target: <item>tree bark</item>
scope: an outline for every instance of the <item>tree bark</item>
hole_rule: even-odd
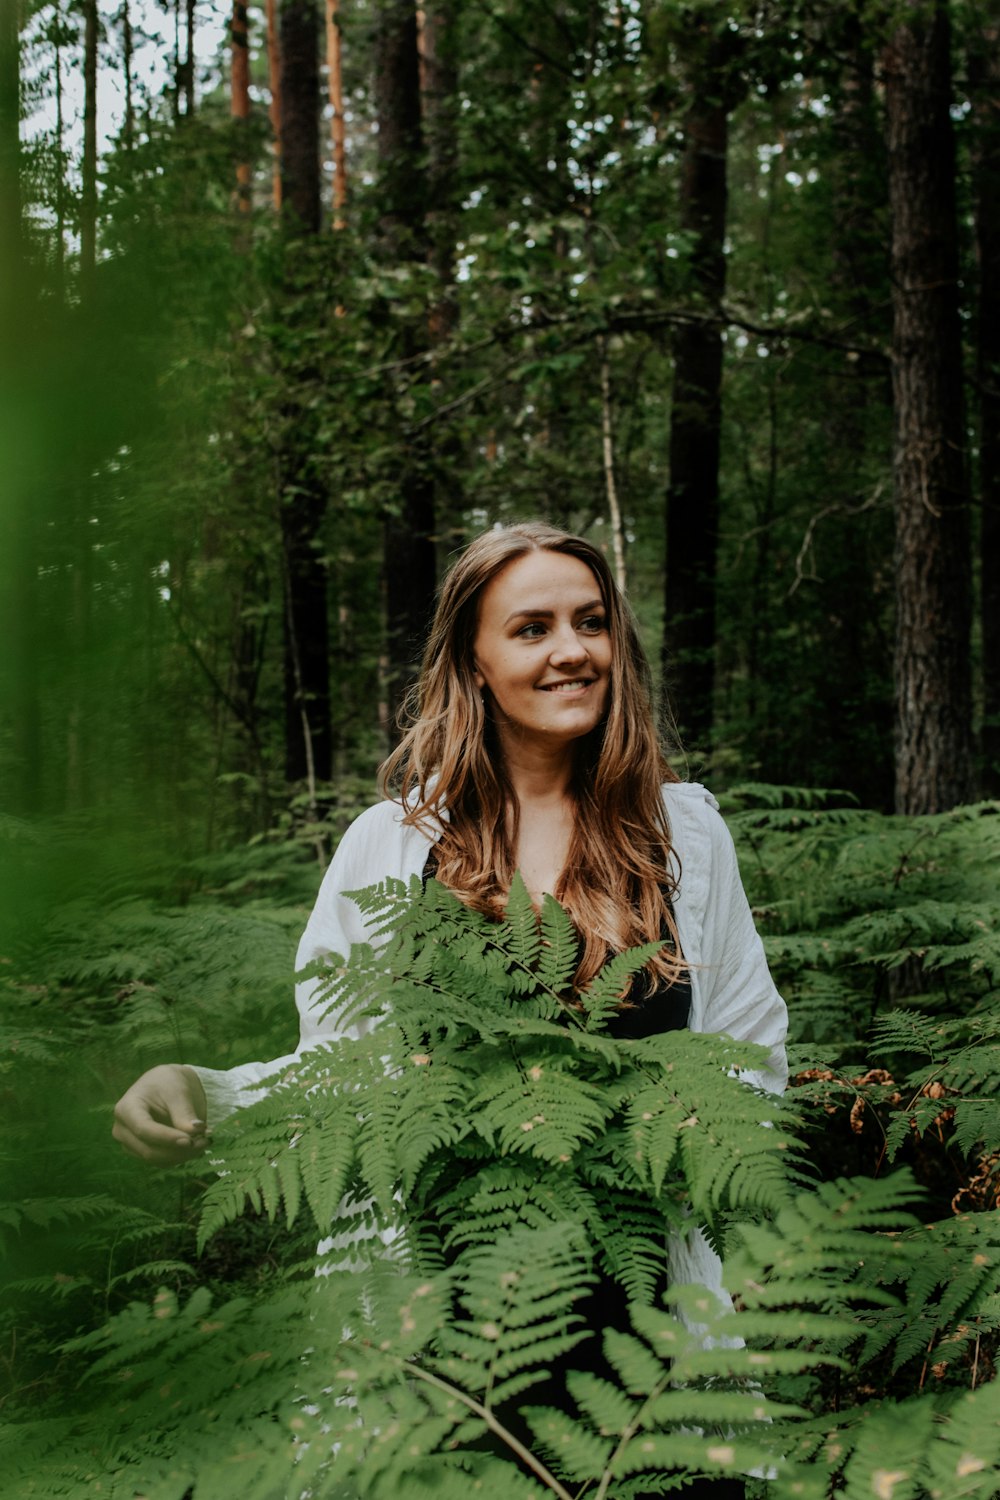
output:
[[[186,117],[192,116],[195,109],[195,81],[194,58],[195,26],[195,0],[185,0],[185,57],[180,69],[179,87],[184,99],[184,112]]]
[[[269,118],[272,130],[273,163],[272,196],[275,209],[280,212],[282,200],[281,175],[281,144],[282,122],[281,95],[281,67],[277,12],[277,0],[266,0],[266,16],[269,93]]]
[[[971,732],[969,520],[962,391],[963,376],[958,301],[958,265],[951,102],[948,6],[939,0],[895,29],[884,52],[889,195],[892,225],[894,447],[893,470],[896,515],[895,802],[898,813],[939,813],[972,796]]]
[[[56,215],[55,250],[55,283],[58,302],[63,303],[65,295],[66,223],[67,189],[65,172],[66,160],[64,147],[63,47],[64,39],[60,16],[57,12],[53,20],[52,33],[54,52],[54,85],[56,116],[55,125],[56,167],[55,201]],[[126,88],[126,100],[130,96]]]
[[[890,582],[883,563],[891,542],[891,517],[871,502],[870,481],[873,407],[889,416],[891,405],[889,365],[874,368],[867,360],[839,357],[830,367],[830,398],[822,435],[828,450],[829,497],[840,511],[817,527],[816,568],[824,630],[824,666],[816,675],[815,717],[810,730],[827,747],[816,776],[825,785],[851,788],[866,806],[892,807],[894,778],[891,634],[887,628]],[[885,157],[881,112],[876,100],[874,66],[863,0],[852,0],[838,9],[826,40],[841,66],[831,88],[833,150],[829,166],[831,202],[831,306],[867,344],[888,346],[892,333],[888,305],[891,296],[884,239]],[[868,609],[851,607],[859,597],[871,602]],[[876,439],[880,467],[883,445]]]
[[[37,663],[38,615],[39,507],[23,465],[8,461],[5,468],[5,499],[0,508],[0,555],[6,587],[0,588],[0,634],[4,643],[0,656],[0,689],[9,706],[12,762],[9,792],[11,811],[28,817],[42,810],[42,778],[43,756]],[[17,7],[0,4],[0,395],[7,404],[23,378],[23,350],[31,347],[34,330],[25,314],[33,299],[26,294],[21,189],[20,104],[20,53]]]
[[[249,55],[248,16],[245,0],[234,0],[230,26],[231,60],[231,111],[236,139],[236,207],[240,213],[247,214],[251,208],[251,170],[247,138],[251,107],[249,88],[250,76]]]
[[[387,265],[425,262],[428,250],[425,217],[427,194],[423,154],[417,19],[413,0],[380,0],[376,12],[375,61],[375,97],[378,122],[378,157],[381,182],[381,254]],[[423,645],[432,612],[436,581],[434,484],[425,440],[410,431],[402,435],[397,503],[386,516],[384,527],[384,585],[386,606],[387,682],[390,739]],[[402,380],[410,379],[408,362],[427,348],[426,323],[402,319],[395,352],[403,367]]]
[[[293,782],[307,782],[314,815],[316,782],[330,780],[332,765],[328,598],[328,578],[320,543],[328,499],[326,485],[316,464],[316,399],[319,375],[304,348],[310,288],[314,274],[308,253],[309,241],[318,234],[321,222],[320,185],[318,14],[310,0],[283,0],[280,11],[282,142],[282,215],[285,231],[286,321],[289,351],[285,363],[284,431],[279,462],[284,594],[284,670],[286,741],[286,777]]]
[[[457,327],[458,307],[455,283],[455,260],[458,153],[457,147],[458,79],[456,60],[456,17],[454,0],[431,0],[424,8],[420,35],[423,120],[427,151],[427,200],[426,223],[429,263],[435,274],[438,291],[429,312],[429,334],[432,345],[444,343]]]
[[[682,327],[673,338],[674,371],[669,448],[670,475],[666,503],[666,582],[663,676],[665,694],[687,741],[702,750],[709,748],[713,715],[716,627],[715,581],[718,526],[723,354],[722,327],[718,324]],[[698,303],[717,310],[724,296],[726,276],[724,245],[727,205],[728,117],[735,101],[730,81],[733,42],[730,35],[695,37],[687,47],[690,102],[685,116],[679,216],[682,229],[694,237],[690,266],[691,289]],[[695,17],[694,25],[705,28],[708,21]]]
[[[134,47],[133,32],[129,4],[129,0],[123,0],[120,15],[122,30],[122,62],[124,85],[124,113],[122,133],[122,143],[126,151],[133,150],[135,139],[135,117],[133,79],[133,61]]]
[[[973,171],[974,212],[978,269],[978,342],[977,347],[981,572],[980,615],[981,619],[983,720],[981,747],[983,793],[1000,798],[1000,24],[986,25],[974,40],[969,59],[974,124]]]
[[[282,0],[280,7],[280,32],[282,127],[282,206],[289,232],[311,234],[318,233],[321,217],[320,184],[318,17],[311,0]]]
[[[80,235],[81,255],[81,291],[86,298],[92,292],[96,265],[97,183],[97,77],[98,21],[97,0],[83,0],[84,18],[84,100]]]
[[[345,129],[342,80],[342,39],[339,18],[339,0],[326,0],[326,17],[328,94],[331,107],[331,142],[333,162],[333,212],[332,225],[335,230],[345,227],[344,213],[347,201],[347,183]]]
[[[20,262],[22,246],[20,119],[20,53],[17,9],[13,4],[0,5],[0,256],[0,288],[11,286],[11,274]]]

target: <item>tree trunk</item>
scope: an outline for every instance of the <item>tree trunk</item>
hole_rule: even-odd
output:
[[[382,190],[381,253],[388,265],[427,260],[425,213],[427,194],[423,157],[417,19],[413,0],[379,0],[376,13],[375,62],[375,97],[378,122],[378,156]],[[390,733],[418,660],[432,613],[436,581],[434,485],[425,439],[407,431],[402,432],[397,503],[385,518],[384,551],[387,648],[387,689],[390,711]],[[413,378],[410,362],[427,348],[426,325],[411,318],[402,323],[396,347],[403,381]]]
[[[120,15],[122,30],[122,62],[124,85],[124,113],[122,135],[122,143],[126,151],[130,151],[134,148],[135,134],[135,117],[133,83],[133,60],[134,48],[133,33],[129,5],[129,0],[123,0]]]
[[[42,811],[42,748],[37,661],[38,637],[38,602],[37,598],[39,506],[20,463],[5,468],[5,501],[0,507],[0,561],[5,587],[0,588],[0,691],[10,707],[12,771],[9,791],[11,811],[27,817]],[[21,192],[20,106],[20,55],[17,7],[0,4],[0,395],[7,404],[23,378],[23,354],[35,333],[24,313],[33,300],[26,294]]]
[[[236,207],[240,213],[249,213],[251,208],[251,170],[247,137],[251,108],[249,88],[250,78],[249,55],[248,16],[245,0],[234,0],[230,26],[231,58],[231,113],[236,141]]]
[[[60,17],[57,12],[53,24],[54,62],[56,174],[55,194],[56,220],[55,249],[55,280],[57,300],[62,303],[65,297],[66,210],[67,203],[66,160],[64,145],[63,48],[63,36]]]
[[[601,401],[602,459],[616,583],[623,593],[627,586],[624,541],[624,529],[619,501],[616,477],[610,368],[607,337],[601,336],[597,342]]]
[[[289,234],[314,234],[319,231],[321,215],[320,188],[318,17],[311,0],[282,0],[280,7],[280,36],[282,123],[282,203]]]
[[[81,254],[81,291],[86,298],[92,291],[96,265],[97,181],[97,77],[98,21],[97,0],[83,0],[85,25],[84,30],[84,101],[80,236]]]
[[[267,52],[270,102],[269,107],[269,118],[272,130],[273,161],[272,196],[275,209],[280,211],[282,199],[281,184],[281,68],[277,13],[277,0],[266,0]]]
[[[344,112],[342,82],[342,44],[338,0],[326,0],[326,16],[328,93],[331,109],[331,141],[333,161],[333,229],[345,228],[344,214],[347,200],[347,186]]]
[[[179,87],[184,99],[184,112],[186,118],[192,116],[195,109],[195,80],[194,57],[195,29],[195,0],[185,0],[185,59],[180,68]]]
[[[429,263],[435,274],[438,292],[429,313],[429,333],[432,346],[445,342],[457,327],[458,314],[455,278],[456,215],[458,204],[458,163],[457,138],[458,86],[456,59],[456,17],[454,0],[433,0],[425,6],[420,34],[421,57],[423,62],[422,89],[424,131],[427,147],[427,201],[426,222]]]
[[[307,244],[320,230],[320,194],[318,14],[310,0],[283,0],[280,13],[282,140],[282,213],[285,229],[286,322],[289,351],[285,364],[284,432],[279,460],[284,594],[284,674],[286,734],[286,775],[290,782],[306,781],[315,813],[315,782],[330,780],[332,764],[329,670],[328,580],[320,540],[328,499],[325,483],[315,463],[318,373],[301,347],[307,347],[305,322],[311,317],[307,292],[313,274]]]
[[[665,692],[686,740],[703,751],[708,748],[712,727],[716,628],[715,585],[718,525],[723,349],[721,324],[692,324],[678,330],[673,343],[674,370],[669,449],[669,481],[666,505],[666,583],[663,674]],[[728,116],[734,102],[727,79],[733,43],[730,34],[689,43],[687,75],[691,99],[684,121],[684,148],[680,187],[680,225],[694,239],[689,274],[698,307],[710,314],[718,310],[725,292],[726,268],[723,250],[727,207]]]
[[[951,103],[948,11],[944,0],[894,30],[885,51],[888,176],[892,225],[894,446],[893,471],[896,513],[895,798],[898,813],[940,813],[972,795],[971,738],[969,522],[962,392],[963,377],[957,288],[958,266]]]
[[[882,408],[887,421],[891,405],[889,366],[839,357],[830,372],[830,399],[822,433],[828,452],[829,495],[839,512],[817,527],[817,572],[824,619],[824,664],[816,669],[815,718],[810,729],[828,748],[816,777],[826,785],[850,787],[866,806],[892,807],[894,770],[892,749],[891,636],[885,627],[890,583],[884,565],[892,523],[868,490],[873,408]],[[833,151],[829,168],[832,219],[830,305],[868,345],[888,347],[891,331],[887,306],[891,295],[882,224],[885,194],[885,153],[880,107],[876,104],[874,69],[863,0],[854,0],[838,9],[828,46],[843,63],[831,91]],[[871,602],[866,610],[850,607],[859,597]]]
[[[22,239],[20,121],[20,58],[17,8],[11,4],[0,6],[0,296],[4,287],[11,288],[12,273],[20,266]]]
[[[983,791],[987,796],[1000,797],[1000,26],[991,24],[975,39],[969,61],[974,123],[973,182],[978,278],[979,493],[980,498],[982,674],[983,693],[982,764]]]
[[[441,355],[459,329],[459,303],[456,279],[456,255],[461,193],[458,148],[459,80],[456,0],[431,0],[420,13],[421,104],[426,156],[427,206],[425,214],[428,262],[434,278],[427,320],[427,334],[432,355],[429,376],[437,405],[445,405],[457,393],[454,386],[455,370]],[[460,524],[464,506],[463,475],[466,452],[465,440],[448,422],[436,425],[433,440],[434,520],[438,535],[445,534],[455,522]]]

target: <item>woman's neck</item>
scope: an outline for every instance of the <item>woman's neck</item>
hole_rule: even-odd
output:
[[[574,747],[563,745],[549,747],[533,742],[517,741],[512,738],[502,748],[507,780],[522,811],[527,808],[541,809],[569,802],[574,770]]]

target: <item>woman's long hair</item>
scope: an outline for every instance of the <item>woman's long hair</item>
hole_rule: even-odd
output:
[[[510,562],[535,550],[562,553],[583,560],[597,579],[608,622],[612,656],[608,709],[600,726],[577,742],[572,790],[576,803],[575,825],[566,865],[555,893],[582,936],[577,985],[591,980],[613,951],[668,936],[668,946],[646,967],[661,982],[674,982],[686,967],[679,953],[671,906],[675,882],[669,869],[670,835],[660,784],[678,779],[664,759],[653,718],[650,673],[631,609],[617,587],[605,557],[591,542],[542,523],[525,523],[492,530],[474,539],[444,579],[424,658],[409,727],[380,770],[381,791],[402,801],[406,824],[444,827],[437,848],[437,878],[474,909],[501,917],[515,869],[519,812],[488,709],[475,683],[473,650],[481,592]]]

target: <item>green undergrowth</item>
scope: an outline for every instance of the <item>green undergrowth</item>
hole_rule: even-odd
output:
[[[631,1496],[674,1491],[692,1474],[744,1473],[767,1496],[954,1500],[1000,1490],[1000,1385],[993,1379],[1000,1308],[1000,1021],[997,924],[1000,809],[992,803],[929,819],[888,819],[830,793],[745,785],[725,800],[749,896],[792,1020],[793,1085],[781,1103],[739,1081],[761,1059],[750,1045],[678,1032],[642,1041],[613,1041],[605,1025],[640,951],[574,994],[575,940],[557,903],[547,900],[540,925],[519,886],[502,927],[473,916],[438,887],[390,883],[362,895],[374,939],[324,975],[329,999],[355,1017],[392,1012],[364,1041],[321,1048],[217,1132],[211,1160],[173,1173],[146,1170],[109,1142],[110,1102],[142,1067],[170,1059],[227,1064],[290,1050],[293,951],[317,880],[308,845],[267,844],[130,880],[110,869],[96,895],[81,878],[47,911],[37,861],[57,867],[59,850],[17,828],[24,918],[4,935],[2,1065],[5,1164],[0,1489],[8,1496],[304,1497]],[[664,1246],[697,1226],[722,1253],[736,1311],[723,1311]]]

